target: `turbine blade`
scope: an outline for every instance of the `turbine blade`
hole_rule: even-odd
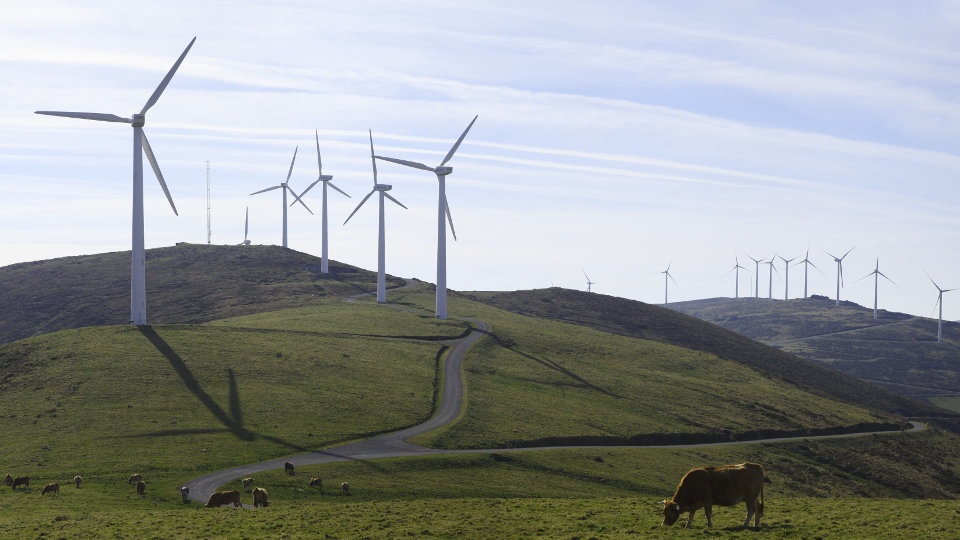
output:
[[[375,155],[373,143],[372,138],[372,131],[368,127],[370,142],[370,146],[371,152],[370,152],[374,178],[373,179],[374,185],[378,184],[377,183],[377,171]]]
[[[173,201],[151,147],[143,130],[141,128],[142,147],[145,154],[171,207],[177,216],[178,212]]]
[[[414,162],[400,159],[381,156],[375,156],[375,158],[411,167],[433,172],[436,170],[433,168],[418,162]]]
[[[825,250],[824,249],[824,253],[828,254],[831,257],[836,260],[839,259],[836,256],[830,253]]]
[[[854,248],[854,247],[850,248],[841,258],[841,260],[845,258]]]
[[[249,207],[246,208],[245,217],[245,233],[244,240],[247,240],[248,235],[249,223]]]
[[[361,201],[354,210],[348,217],[344,222],[344,226],[359,209],[370,197],[376,190],[371,190]]]
[[[283,186],[278,185],[277,186],[273,186],[256,192],[250,194],[251,196],[254,195],[262,193],[276,189],[279,189]]]
[[[320,182],[320,178],[316,180],[307,187],[304,191],[300,193],[299,197],[301,197],[301,198],[309,191],[318,183]],[[297,201],[295,201],[289,206],[293,206],[293,205]]]
[[[322,175],[322,162],[319,144],[318,133],[315,129],[316,144],[317,146],[318,162],[318,166],[319,174]]]
[[[467,127],[442,161],[440,165],[441,166],[445,165],[453,156],[456,151],[459,147],[462,142],[476,120],[478,116],[477,114]]]
[[[884,274],[878,270],[876,272],[881,276],[888,280],[889,281],[896,286],[900,287],[894,282],[894,281]]]
[[[130,124],[133,121],[129,118],[124,118],[113,114],[101,113],[75,112],[53,111],[35,111],[36,114],[74,118],[87,119],[101,121],[124,123]]]
[[[451,231],[455,241],[457,240],[454,225],[453,225],[451,213],[449,207],[448,201],[444,193],[444,198],[443,202],[446,215]]]
[[[308,207],[290,187],[285,185],[284,188],[290,192],[294,199],[294,203],[291,203],[291,207],[297,202],[299,202],[312,216],[313,214],[312,210]]]
[[[140,114],[145,114],[157,101],[167,86],[182,62],[196,40],[196,37],[194,37],[168,72],[142,109]]]
[[[294,153],[285,183],[289,181],[295,161],[298,150],[298,146],[296,147],[295,148],[295,153]]]
[[[332,182],[328,181],[326,184],[349,198],[353,198],[351,196],[333,184]]]
[[[382,192],[384,196],[392,201],[405,209],[409,209],[406,206],[401,203],[396,199],[384,191],[385,192]]]

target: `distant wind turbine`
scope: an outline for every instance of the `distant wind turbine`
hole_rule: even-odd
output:
[[[855,248],[851,248],[841,257],[837,257],[825,251],[825,253],[832,257],[837,264],[837,286],[836,305],[839,306],[839,298],[840,290],[842,283],[842,260]]]
[[[350,198],[348,194],[333,184],[331,175],[324,175],[322,172],[322,162],[319,144],[318,133],[315,131],[318,159],[318,179],[309,185],[300,195],[300,199],[319,182],[323,182],[322,203],[322,245],[321,274],[328,274],[328,231],[327,208],[327,187],[328,185],[337,191]]]
[[[286,180],[280,184],[249,194],[254,195],[277,189],[281,189],[283,194],[282,205],[282,247],[288,248],[287,221],[287,192],[289,191],[296,201],[293,202],[299,202],[309,213],[314,214],[289,186],[289,181],[296,158],[298,147],[296,147],[290,166]]]
[[[375,191],[379,193],[379,221],[378,254],[377,299],[378,303],[386,303],[385,286],[385,232],[384,209],[384,196],[403,208],[408,208],[386,192],[392,189],[391,185],[377,183],[377,171],[372,138],[372,130],[369,131],[371,154],[371,158],[373,173],[373,188],[361,201],[358,205],[345,221],[344,226]]]
[[[246,207],[245,218],[245,228],[244,239],[242,245],[250,245],[250,240],[248,239],[249,221],[249,207]]]
[[[590,281],[590,279],[585,272],[585,271],[582,270],[587,281],[588,291],[589,292],[591,292],[591,288],[592,284],[596,284],[594,282]]]
[[[944,293],[949,292],[956,290],[957,289],[942,289],[927,273],[927,276],[934,285],[938,290],[938,298],[935,307],[939,304],[938,327],[938,343],[942,342],[942,297]]]
[[[146,325],[144,228],[143,189],[143,171],[142,154],[145,154],[174,213],[178,214],[151,147],[143,130],[146,112],[156,103],[176,72],[195,41],[194,37],[157,87],[139,113],[134,113],[130,119],[111,114],[82,112],[36,111],[37,114],[131,124],[133,128],[133,190],[132,235],[131,288],[131,324]]]
[[[879,258],[877,258],[876,266],[875,270],[871,272],[856,281],[864,279],[872,275],[875,277],[874,314],[874,319],[878,319],[878,278],[882,276],[896,286],[896,283],[884,274],[879,271]]]
[[[448,203],[445,193],[445,177],[453,172],[453,168],[444,165],[452,158],[477,118],[478,114],[469,124],[438,166],[430,167],[421,163],[381,156],[374,156],[378,159],[432,172],[437,176],[439,188],[438,203],[438,233],[437,258],[436,309],[435,318],[447,319],[447,304],[446,299],[447,295],[446,278],[446,234],[444,214],[450,224],[451,231],[456,241],[456,236]]]
[[[673,265],[670,262],[666,270],[656,273],[661,273],[665,275],[665,299],[664,304],[668,304],[668,287],[669,283],[668,279],[674,281],[675,285],[678,285],[674,278],[670,273],[670,267]]]
[[[789,283],[789,267],[791,262],[797,258],[796,257],[789,259],[784,258],[783,256],[777,255],[780,259],[784,261],[785,265],[785,295],[784,299],[788,301]]]
[[[759,264],[764,260],[760,259],[756,259],[749,255],[746,256],[755,262],[755,274],[756,278],[755,285],[755,298],[759,299]]]
[[[776,269],[774,264],[775,256],[768,261],[762,261],[762,265],[763,264],[769,265],[769,284],[768,299],[772,300],[772,276],[775,271],[779,278],[779,273]]]
[[[743,269],[749,272],[747,268],[739,264],[738,258],[735,257],[735,266],[733,267],[724,274],[724,277],[731,272],[736,272],[735,281],[735,298],[738,299],[739,297],[739,269]]]
[[[796,265],[804,264],[804,298],[808,298],[808,290],[807,286],[808,280],[808,267],[813,266],[819,272],[822,274],[822,272],[813,262],[809,260],[809,249],[808,249],[803,260],[797,262]]]

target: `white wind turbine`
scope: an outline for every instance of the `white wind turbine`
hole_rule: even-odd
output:
[[[249,207],[246,207],[245,218],[245,230],[243,243],[240,245],[250,245],[250,240],[248,239],[249,221]]]
[[[300,199],[319,182],[323,182],[322,207],[322,248],[321,271],[322,275],[328,273],[328,242],[327,197],[327,187],[328,185],[337,191],[350,198],[350,196],[332,183],[332,176],[322,174],[322,162],[319,144],[318,133],[315,131],[318,159],[318,179],[311,183],[300,195]]]
[[[790,263],[798,257],[790,258],[792,259],[787,259],[779,255],[775,255],[785,262],[785,295],[784,299],[788,301],[789,281],[789,269]]]
[[[842,283],[842,260],[855,248],[851,248],[841,257],[837,257],[833,255],[828,252],[824,251],[827,254],[832,257],[837,264],[837,286],[836,305],[839,306],[839,298],[840,290]]]
[[[875,270],[871,272],[856,281],[864,279],[872,275],[875,277],[875,288],[874,309],[873,318],[876,319],[878,318],[878,278],[882,276],[896,286],[896,283],[884,274],[879,271],[879,258],[877,258]]]
[[[749,255],[746,256],[755,262],[755,274],[756,278],[755,285],[755,298],[759,298],[759,264],[764,260],[760,259],[756,259]]]
[[[37,114],[131,124],[133,128],[133,190],[132,235],[131,290],[131,324],[141,325],[146,324],[144,226],[143,193],[143,171],[142,154],[146,154],[147,158],[174,213],[178,214],[151,147],[143,130],[145,123],[145,114],[158,100],[196,40],[194,37],[157,87],[139,113],[134,113],[130,119],[111,114],[82,112],[36,111]]]
[[[371,159],[373,171],[373,189],[365,196],[346,220],[345,219],[344,226],[375,191],[379,193],[379,226],[378,251],[377,303],[386,303],[385,286],[385,236],[384,213],[384,196],[405,209],[408,208],[386,192],[392,189],[391,185],[377,183],[377,171],[372,138],[372,129],[369,133],[371,152]]]
[[[596,284],[594,282],[590,281],[590,279],[587,275],[583,269],[582,271],[587,281],[588,289],[588,293],[591,292],[591,288],[592,284]]]
[[[445,193],[445,177],[453,172],[453,168],[444,166],[453,156],[477,118],[477,114],[454,144],[439,165],[435,167],[430,167],[421,163],[381,156],[374,156],[378,159],[432,172],[437,176],[439,186],[438,207],[438,234],[437,257],[436,308],[435,316],[440,319],[447,319],[446,258],[446,234],[444,214],[450,224],[451,231],[456,241],[456,236],[448,203]]]
[[[664,304],[666,305],[668,302],[668,286],[669,282],[668,279],[674,281],[675,285],[678,285],[674,278],[670,273],[670,268],[672,265],[672,261],[668,266],[666,270],[659,272],[655,273],[660,273],[665,275],[665,299]]]
[[[807,286],[808,280],[808,267],[812,266],[816,269],[822,274],[822,272],[813,262],[809,260],[809,250],[807,250],[804,259],[796,263],[797,265],[804,264],[804,298],[808,298],[808,290]]]
[[[927,273],[927,276],[938,290],[938,298],[937,303],[935,307],[939,304],[938,326],[938,343],[942,342],[942,297],[944,293],[949,292],[956,290],[957,289],[942,289]]]
[[[768,299],[772,300],[772,276],[775,271],[779,278],[779,273],[776,269],[774,264],[775,256],[774,256],[768,261],[762,261],[762,265],[763,264],[769,265],[769,284]]]
[[[743,269],[749,272],[747,268],[739,264],[738,258],[735,257],[735,266],[731,268],[728,272],[724,274],[724,277],[731,272],[736,272],[735,289],[735,298],[738,299],[739,297],[739,269]]]
[[[293,202],[300,202],[309,213],[314,214],[307,206],[288,185],[298,150],[298,145],[294,153],[287,176],[285,181],[278,185],[267,188],[250,194],[250,196],[281,188],[283,194],[282,203],[282,247],[288,248],[287,221],[287,192],[289,191],[296,201]]]

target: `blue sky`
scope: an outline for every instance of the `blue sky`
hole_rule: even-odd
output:
[[[205,240],[205,162],[211,161],[213,243],[240,243],[247,206],[253,243],[280,244],[280,193],[248,194],[283,180],[295,147],[301,147],[290,184],[299,191],[317,177],[314,132],[318,129],[325,173],[353,197],[330,196],[331,258],[372,269],[376,267],[376,210],[366,206],[345,226],[340,225],[372,185],[366,130],[372,128],[378,153],[428,163],[438,163],[473,116],[480,116],[454,159],[446,190],[459,240],[448,244],[448,285],[457,290],[521,289],[560,286],[584,290],[586,270],[597,292],[657,303],[663,302],[663,269],[672,264],[671,301],[734,295],[733,260],[806,253],[826,275],[810,270],[810,293],[834,296],[835,265],[825,253],[855,249],[845,261],[843,298],[872,305],[872,280],[861,280],[876,264],[899,285],[881,284],[880,306],[931,317],[937,294],[923,270],[945,287],[960,287],[960,27],[959,2],[492,2],[356,1],[203,2],[33,2],[5,8],[0,33],[0,265],[63,256],[130,249],[131,129],[117,124],[38,116],[34,110],[92,111],[128,116],[140,108],[193,35],[197,42],[160,100],[148,113],[146,130],[181,215],[174,217],[148,167],[145,178],[147,248]],[[435,281],[436,180],[431,174],[382,162],[379,177],[409,209],[387,208],[387,272]],[[289,220],[290,248],[320,255],[320,218],[292,207]],[[960,320],[960,296],[946,296],[945,319]],[[802,268],[790,271],[790,298],[802,295]],[[784,282],[774,275],[774,297],[784,297]],[[305,199],[319,213],[319,191]],[[741,273],[741,292],[749,288],[753,276]],[[766,271],[760,274],[762,297],[768,286]]]

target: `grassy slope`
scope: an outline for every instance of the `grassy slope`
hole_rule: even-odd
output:
[[[147,315],[150,323],[193,323],[296,306],[313,305],[359,292],[375,290],[376,274],[332,261],[329,275],[319,274],[320,259],[311,255],[274,246],[227,246],[186,244],[178,246],[146,250]],[[63,329],[102,325],[126,324],[129,320],[129,251],[14,264],[0,269],[0,344]],[[404,280],[388,277],[388,286],[399,286]]]
[[[865,407],[917,416],[942,416],[943,410],[860,381],[852,377],[840,375],[813,362],[802,360],[777,349],[764,345],[718,326],[701,324],[698,319],[664,308],[626,299],[556,288],[525,291],[505,292],[478,292],[464,293],[464,297],[526,315],[556,320],[586,326],[610,333],[658,341],[714,354],[722,358],[740,363],[805,388]]]

